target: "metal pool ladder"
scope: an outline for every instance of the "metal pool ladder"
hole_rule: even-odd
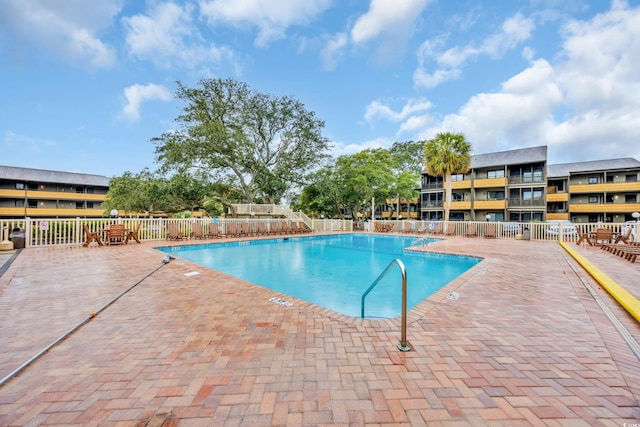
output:
[[[361,316],[363,319],[365,310],[364,307],[365,298],[372,289],[393,269],[394,265],[397,265],[400,269],[402,280],[402,309],[401,332],[401,340],[397,347],[400,351],[410,351],[410,347],[407,342],[406,334],[407,322],[407,276],[404,264],[398,259],[394,259],[362,295],[361,300]]]

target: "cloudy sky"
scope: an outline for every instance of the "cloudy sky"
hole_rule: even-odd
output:
[[[202,0],[184,1],[136,0],[3,0],[0,18],[0,165],[95,173],[111,177],[155,167],[152,139],[173,128],[184,104],[174,98],[177,80],[194,87],[201,78],[234,78],[259,91],[279,96],[292,95],[325,122],[324,135],[333,143],[333,155],[351,154],[369,147],[389,147],[394,141],[427,140],[442,131],[464,133],[476,154],[547,144],[550,163],[633,157],[640,160],[640,0],[304,0]]]

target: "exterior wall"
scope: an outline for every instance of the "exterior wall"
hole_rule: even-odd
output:
[[[568,173],[566,177],[548,178],[546,161],[511,165],[493,165],[472,169],[466,174],[451,183],[452,189],[451,220],[485,221],[487,214],[493,220],[520,222],[555,220],[567,220],[580,223],[597,222],[621,223],[632,220],[631,213],[640,211],[640,167],[621,169],[611,168]],[[425,220],[443,219],[444,184],[434,185],[434,178],[423,174],[421,196],[421,218]],[[583,167],[585,164],[568,164]],[[620,159],[631,160],[632,166],[635,159]]]
[[[0,217],[5,218],[46,217],[50,218],[87,217],[97,218],[102,217],[104,213],[103,205],[109,186],[97,186],[75,183],[38,182],[36,176],[32,180],[4,179],[0,176]]]

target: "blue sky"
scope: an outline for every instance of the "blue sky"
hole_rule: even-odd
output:
[[[71,0],[3,0],[0,22],[0,165],[102,174],[109,177],[156,167],[152,139],[173,128],[184,104],[174,98],[177,80],[194,87],[201,78],[234,78],[259,91],[279,96],[292,95],[325,122],[324,134],[332,143],[334,156],[354,153],[366,148],[389,147],[394,141],[427,140],[443,131],[464,133],[476,154],[547,144],[550,163],[557,163],[640,156],[640,1],[606,0],[210,0],[179,1]]]

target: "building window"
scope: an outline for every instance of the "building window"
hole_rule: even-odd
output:
[[[92,187],[86,187],[86,190],[85,188],[86,193],[93,194],[94,192],[94,188]]]
[[[32,209],[37,208],[38,206],[37,201],[29,201],[29,203],[28,207]]]
[[[588,180],[588,184],[597,184],[598,182],[598,178],[596,177],[589,177]]]
[[[25,188],[25,184],[23,183],[16,183],[15,186],[17,190],[24,190]]]
[[[452,174],[451,178],[452,182],[457,181],[463,181],[464,179],[464,175],[462,174]]]
[[[15,200],[15,207],[24,207],[24,200]]]
[[[588,222],[593,223],[599,222],[598,221],[598,216],[596,215],[589,215],[588,220]]]
[[[631,175],[631,174],[625,176],[625,181],[628,182],[637,182],[638,178],[636,174]]]
[[[503,191],[487,191],[487,200],[504,200],[505,198],[505,192]]]
[[[625,195],[625,203],[636,203],[637,201],[637,196],[635,195]]]
[[[487,172],[487,177],[491,179],[492,178],[504,178],[505,174],[503,169],[499,169],[501,170],[491,170]]]
[[[87,209],[93,209],[94,207],[94,203],[92,202],[87,202]]]
[[[588,198],[588,202],[591,203],[598,203],[598,196],[589,196]]]

